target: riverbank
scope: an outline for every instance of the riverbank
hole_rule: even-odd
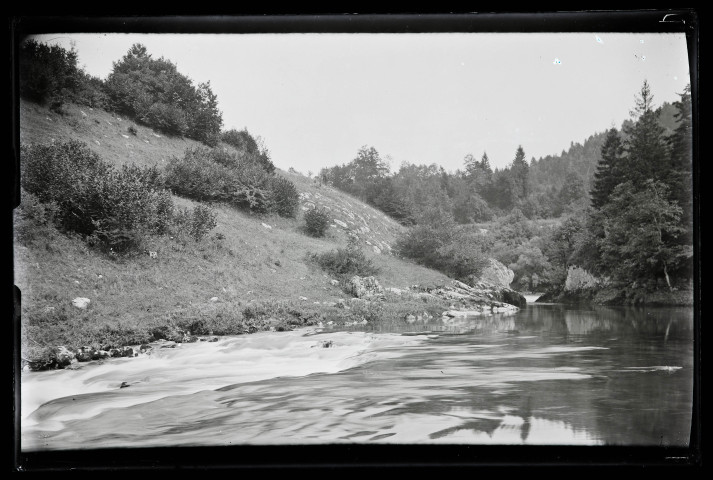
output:
[[[694,306],[694,293],[692,289],[679,289],[675,290],[663,289],[651,290],[644,288],[623,287],[606,287],[572,290],[567,291],[563,289],[550,290],[539,297],[535,302],[544,303],[587,304],[597,305],[624,306]]]
[[[106,255],[77,236],[58,231],[41,205],[23,203],[14,213],[14,281],[18,291],[16,302],[20,328],[22,365],[40,369],[59,368],[71,355],[98,359],[107,356],[130,356],[128,349],[162,340],[180,343],[202,336],[238,335],[272,330],[279,331],[330,322],[343,325],[356,322],[407,321],[475,307],[503,308],[505,302],[524,307],[525,301],[509,289],[478,287],[474,291],[459,292],[467,301],[451,297],[453,280],[443,274],[392,255],[390,249],[405,228],[384,214],[353,197],[297,172],[276,172],[294,184],[301,196],[297,215],[293,218],[253,214],[220,204],[210,205],[216,215],[217,226],[201,241],[163,236],[148,238],[144,252],[126,257]],[[61,114],[23,100],[20,104],[21,141],[23,145],[81,139],[99,156],[115,166],[132,165],[162,169],[169,160],[197,143],[181,138],[171,138],[106,111],[66,104]],[[311,257],[343,247],[353,237],[379,272],[374,276],[384,291],[372,298],[354,298],[349,285],[319,267]],[[304,212],[317,207],[329,212],[330,224],[324,237],[316,238],[306,234]],[[172,195],[175,207],[192,209],[201,203]]]
[[[315,303],[309,308],[296,304],[253,304],[243,311],[243,318],[232,322],[229,330],[213,330],[218,323],[205,320],[188,324],[186,318],[182,321],[161,323],[157,322],[142,330],[133,331],[130,335],[115,335],[113,339],[85,344],[77,340],[35,349],[25,346],[21,366],[23,370],[37,371],[55,369],[71,368],[78,363],[104,360],[110,358],[133,358],[145,353],[177,347],[184,343],[205,342],[218,342],[220,336],[257,333],[264,331],[288,331],[309,326],[321,328],[341,328],[353,326],[368,329],[387,324],[404,324],[427,323],[436,317],[446,322],[455,317],[487,315],[518,312],[519,307],[492,299],[501,295],[502,287],[482,283],[476,288],[457,281],[453,281],[446,285],[431,287],[412,286],[409,290],[391,289],[367,294],[360,298],[340,299],[336,302]],[[247,310],[253,312],[246,321]],[[374,284],[380,287],[374,279]]]

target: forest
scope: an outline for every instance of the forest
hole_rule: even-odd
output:
[[[690,85],[679,94],[680,100],[658,106],[646,80],[635,98],[630,118],[620,127],[593,134],[581,144],[572,142],[569,149],[559,155],[527,160],[524,148],[519,146],[510,164],[502,169],[492,168],[486,151],[479,159],[470,153],[464,157],[462,168],[452,173],[437,165],[415,165],[404,162],[394,172],[374,147],[363,146],[351,162],[320,170],[318,179],[377,207],[410,229],[397,245],[399,254],[458,278],[476,273],[487,257],[494,257],[515,271],[514,287],[527,291],[558,290],[566,285],[614,285],[625,288],[666,289],[691,288],[693,261],[693,186],[692,113]]]

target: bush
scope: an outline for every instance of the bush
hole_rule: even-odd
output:
[[[307,211],[304,216],[306,224],[306,230],[308,234],[314,237],[323,237],[330,224],[330,217],[324,209],[318,208],[314,208]]]
[[[600,283],[599,279],[592,275],[584,269],[576,266],[570,266],[568,270],[564,288],[565,291],[572,291],[583,290],[597,287]]]
[[[270,179],[269,183],[271,206],[271,210],[284,217],[294,217],[299,205],[299,194],[295,186],[291,181],[279,176],[275,176]]]
[[[21,187],[35,197],[28,196],[28,207],[38,219],[42,215],[55,221],[61,229],[82,235],[92,244],[100,246],[113,253],[129,253],[142,250],[143,239],[148,235],[168,233],[171,224],[175,223],[173,203],[169,192],[163,189],[163,181],[157,167],[142,168],[132,165],[117,170],[105,162],[83,143],[73,140],[68,142],[48,145],[23,146],[21,150],[22,167]],[[203,207],[197,207],[190,221],[190,234],[200,240],[215,224],[214,215]],[[45,206],[43,214],[36,205],[37,201]]]
[[[357,238],[353,236],[349,240],[346,248],[340,248],[335,251],[331,251],[320,254],[312,254],[311,258],[325,271],[340,278],[346,278],[354,275],[363,276],[370,276],[378,273],[378,268],[374,266],[371,260],[367,259],[358,242]]]
[[[187,209],[183,209],[178,211],[174,218],[174,225],[179,229],[176,233],[186,233],[196,241],[202,240],[208,233],[211,230],[217,226],[216,213],[209,208],[202,205],[195,206],[192,212]]]
[[[258,213],[268,213],[273,212],[283,216],[294,216],[299,202],[299,196],[294,184],[285,179],[270,174],[255,159],[240,153],[231,153],[224,149],[199,147],[187,149],[181,158],[173,157],[166,168],[166,186],[176,194],[199,200],[220,201],[226,202],[236,207]]]
[[[442,218],[417,225],[409,230],[397,240],[395,247],[396,252],[403,257],[412,259],[424,266],[438,270],[451,277],[463,280],[472,275],[478,277],[489,260],[486,254],[487,247],[483,239],[476,234],[469,232],[462,227],[458,227],[451,218]]]
[[[151,105],[148,110],[139,114],[138,119],[156,129],[164,133],[171,135],[182,136],[186,134],[189,128],[186,113],[180,108],[174,105],[157,102]]]

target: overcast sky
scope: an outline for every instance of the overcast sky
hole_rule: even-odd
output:
[[[522,145],[528,158],[560,153],[573,142],[582,142],[590,135],[621,124],[627,118],[645,78],[650,84],[656,105],[676,101],[690,79],[685,35],[593,32],[569,34],[538,33],[310,34],[53,34],[37,36],[38,40],[69,47],[72,41],[79,55],[79,62],[88,73],[105,79],[116,62],[136,43],[143,43],[154,58],[165,57],[196,84],[209,81],[218,99],[225,129],[246,127],[253,135],[262,137],[275,164],[282,169],[293,167],[304,173],[351,161],[362,145],[372,146],[397,169],[401,163],[438,164],[450,171],[463,167],[463,157],[470,153],[479,158],[486,150],[493,167],[504,167],[513,160],[518,145]]]

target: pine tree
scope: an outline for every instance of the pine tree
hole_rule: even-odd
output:
[[[665,131],[658,121],[658,109],[654,109],[653,98],[647,81],[645,80],[639,95],[636,99],[635,109],[630,112],[635,121],[633,126],[625,127],[625,132],[628,136],[625,146],[627,155],[626,176],[633,181],[634,188],[640,189],[647,180],[662,181],[669,184],[670,180],[670,168],[668,148],[665,137]]]
[[[515,158],[510,169],[509,175],[511,188],[512,203],[516,204],[518,200],[522,200],[526,198],[529,192],[528,183],[528,178],[529,166],[525,158],[525,154],[522,146],[519,146],[516,152]]]
[[[692,120],[691,92],[689,83],[680,95],[681,99],[673,104],[679,112],[674,115],[678,124],[674,132],[668,139],[671,150],[671,165],[672,175],[671,188],[674,198],[682,208],[682,223],[686,229],[686,234],[682,235],[681,240],[687,243],[692,243],[692,226],[693,206],[692,183],[693,175]]]
[[[597,209],[602,208],[607,202],[614,188],[622,179],[622,167],[624,148],[616,128],[612,128],[607,132],[607,136],[604,144],[601,149],[601,159],[597,166],[597,170],[594,174],[594,180],[592,189],[590,193],[592,206]]]
[[[485,172],[489,174],[492,174],[492,170],[487,153],[488,152],[484,152],[480,162],[480,168]]]

